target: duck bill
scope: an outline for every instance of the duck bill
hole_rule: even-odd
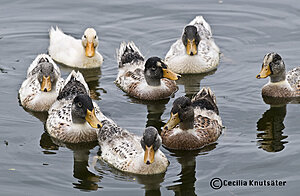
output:
[[[171,130],[173,128],[178,124],[180,123],[180,121],[178,113],[175,114],[171,113],[171,116],[169,120],[164,126],[163,128],[167,130]]]
[[[93,57],[95,55],[95,51],[94,44],[93,42],[87,42],[86,48],[85,51],[85,55],[88,57]]]
[[[180,75],[173,72],[169,69],[167,68],[162,68],[163,70],[163,77],[166,78],[170,79],[171,80],[178,80],[181,76]]]
[[[269,65],[264,65],[263,63],[262,68],[260,72],[256,77],[256,78],[261,79],[259,78],[264,78],[268,77],[272,73]]]
[[[51,80],[50,76],[47,77],[43,76],[41,87],[41,91],[46,92],[52,91],[51,90]]]
[[[187,43],[186,50],[187,54],[191,56],[196,55],[198,51],[197,50],[197,46],[195,42],[195,39],[192,40],[188,39],[187,38]]]
[[[150,164],[154,162],[154,157],[155,153],[153,147],[153,146],[152,144],[149,148],[146,144],[145,148],[144,161],[144,163],[149,164],[150,162]]]
[[[96,128],[101,128],[102,126],[101,122],[98,120],[95,114],[95,109],[94,109],[91,111],[87,109],[87,113],[85,118],[88,123],[89,123],[91,127]]]

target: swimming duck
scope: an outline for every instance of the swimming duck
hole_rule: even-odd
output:
[[[259,79],[262,78],[270,77],[269,83],[263,86],[262,90],[262,94],[263,96],[272,97],[278,97],[282,98],[289,97],[300,97],[300,67],[297,67],[286,73],[285,66],[284,62],[279,54],[275,53],[269,53],[264,56],[261,72],[255,77]]]
[[[118,126],[110,120],[106,120],[102,121],[103,127],[99,130],[98,137],[99,144],[101,148],[101,156],[99,156],[99,159],[105,161],[112,166],[122,171],[131,173],[147,175],[161,173],[165,172],[169,164],[169,162],[164,154],[159,150],[162,140],[155,127],[147,127],[144,132],[142,137],[139,137]]]
[[[214,94],[210,89],[204,87],[197,93],[195,97],[191,100],[187,97],[183,96],[178,98],[173,102],[173,106],[171,111],[171,115],[170,119],[163,128],[161,135],[162,139],[162,143],[169,149],[184,150],[193,150],[201,148],[209,144],[214,142],[218,139],[222,132],[222,123],[216,103],[216,98]]]
[[[50,56],[56,61],[64,64],[71,67],[82,68],[95,68],[100,67],[103,61],[102,55],[97,51],[98,43],[99,43],[97,34],[94,28],[87,28],[84,33],[81,40],[73,38],[72,36],[64,34],[62,30],[57,27],[55,30],[52,26],[49,33],[50,40],[50,44],[48,50]]]
[[[61,77],[60,69],[54,62],[51,57],[46,54],[39,54],[35,59],[28,68],[27,72],[27,76],[26,80],[22,84],[19,90],[19,96],[21,104],[23,107],[33,111],[48,111],[51,106],[55,101],[58,95],[59,90],[63,85],[64,80]]]
[[[50,136],[56,139],[65,143],[76,143],[96,141],[97,139],[97,129],[101,127],[102,125],[99,119],[107,119],[101,112],[97,104],[91,100],[88,87],[82,75],[79,71],[77,73],[73,70],[68,77],[65,82],[63,87],[60,92],[55,103],[53,104],[48,113],[49,113],[48,118],[46,122],[46,129]]]
[[[178,89],[174,80],[180,79],[180,75],[173,73],[161,59],[157,57],[151,57],[145,61],[144,58],[139,50],[133,42],[129,42],[127,45],[124,41],[117,52],[117,59],[119,66],[119,70],[117,78],[115,82],[119,87],[129,95],[136,98],[144,100],[155,100],[164,99],[169,97],[175,93]]]
[[[170,49],[166,55],[165,60],[171,70],[177,73],[184,74],[204,73],[215,69],[219,63],[219,57],[220,51],[217,45],[216,45],[212,36],[211,26],[206,22],[202,16],[197,16],[184,28],[181,39],[179,39],[172,45]]]

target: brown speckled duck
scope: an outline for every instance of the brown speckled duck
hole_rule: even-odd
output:
[[[168,69],[166,64],[158,57],[152,57],[145,61],[142,55],[139,50],[133,42],[129,42],[127,45],[124,41],[117,52],[117,59],[119,66],[119,70],[117,78],[115,82],[119,87],[129,95],[138,99],[147,100],[155,100],[164,99],[169,97],[175,93],[178,89],[174,80],[176,80],[181,76],[174,73]]]
[[[173,104],[170,120],[167,123],[163,128],[161,135],[163,145],[170,149],[181,150],[193,150],[201,148],[209,144],[214,142],[218,139],[222,132],[222,123],[216,103],[216,99],[214,94],[210,89],[204,87],[191,100],[187,97],[183,96],[176,99]]]
[[[263,86],[262,91],[262,96],[273,97],[283,98],[294,97],[300,97],[300,67],[297,67],[286,73],[285,65],[280,55],[276,53],[269,53],[264,56],[261,72],[255,77],[259,79],[264,78],[270,76],[270,80],[267,84]]]

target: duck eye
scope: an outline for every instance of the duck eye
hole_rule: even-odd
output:
[[[94,38],[95,40],[97,37],[97,35],[95,35]]]
[[[76,104],[78,105],[77,106],[81,108],[82,107],[82,103],[80,102]]]
[[[86,35],[82,36],[86,39],[87,38]]]
[[[152,67],[152,70],[156,70],[156,66],[154,64]]]

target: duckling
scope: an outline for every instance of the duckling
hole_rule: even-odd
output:
[[[265,55],[263,61],[261,72],[255,77],[259,79],[264,78],[270,76],[269,83],[263,86],[262,91],[262,96],[273,97],[281,98],[296,97],[300,97],[300,67],[297,67],[286,73],[285,64],[280,55],[272,52]]]
[[[101,127],[102,125],[99,119],[105,120],[106,118],[101,112],[97,104],[91,100],[88,87],[82,75],[79,71],[77,73],[73,70],[67,78],[61,91],[60,91],[56,101],[52,106],[49,111],[48,118],[46,122],[46,129],[50,136],[62,142],[67,143],[76,143],[96,141],[97,139],[97,129]]]
[[[165,124],[161,133],[162,141],[163,145],[170,149],[183,150],[193,150],[201,148],[209,144],[214,142],[218,139],[222,132],[222,120],[221,120],[216,102],[216,98],[214,94],[210,89],[205,87],[200,90],[192,100],[187,97],[183,96],[176,99],[173,103],[170,120]]]
[[[26,80],[22,84],[19,90],[19,96],[21,105],[25,108],[34,111],[48,111],[51,106],[55,101],[58,95],[59,91],[63,85],[64,80],[61,77],[60,69],[54,62],[51,57],[46,54],[39,54],[35,59],[28,68],[27,72],[27,76]]]
[[[218,46],[216,45],[212,36],[211,26],[206,22],[202,16],[197,16],[184,28],[181,39],[179,39],[172,45],[165,58],[165,62],[168,64],[170,69],[176,73],[185,74],[205,73],[213,70],[217,68],[219,61],[220,51]]]
[[[152,127],[147,127],[144,132],[142,138],[137,136],[118,126],[110,121],[102,121],[103,127],[99,130],[98,137],[99,144],[101,148],[101,154],[98,158],[106,162],[112,166],[122,171],[132,173],[145,175],[156,174],[165,172],[169,164],[169,162],[165,155],[158,149],[161,145],[161,138],[156,128]]]
[[[52,26],[49,33],[50,40],[50,44],[48,50],[51,57],[56,61],[64,64],[71,67],[82,68],[95,68],[100,67],[103,62],[103,58],[101,54],[97,50],[99,43],[98,37],[95,29],[91,28],[87,28],[84,33],[81,40],[73,38],[72,36],[64,34],[62,30],[57,27],[55,30]]]
[[[180,75],[176,74],[169,70],[166,64],[158,57],[151,57],[145,61],[144,58],[139,50],[133,42],[129,42],[127,45],[124,41],[120,46],[120,48],[117,52],[117,58],[119,66],[119,70],[117,78],[115,82],[119,87],[129,95],[138,99],[147,100],[154,100],[165,99],[169,97],[175,93],[178,89],[174,80],[180,79]]]

